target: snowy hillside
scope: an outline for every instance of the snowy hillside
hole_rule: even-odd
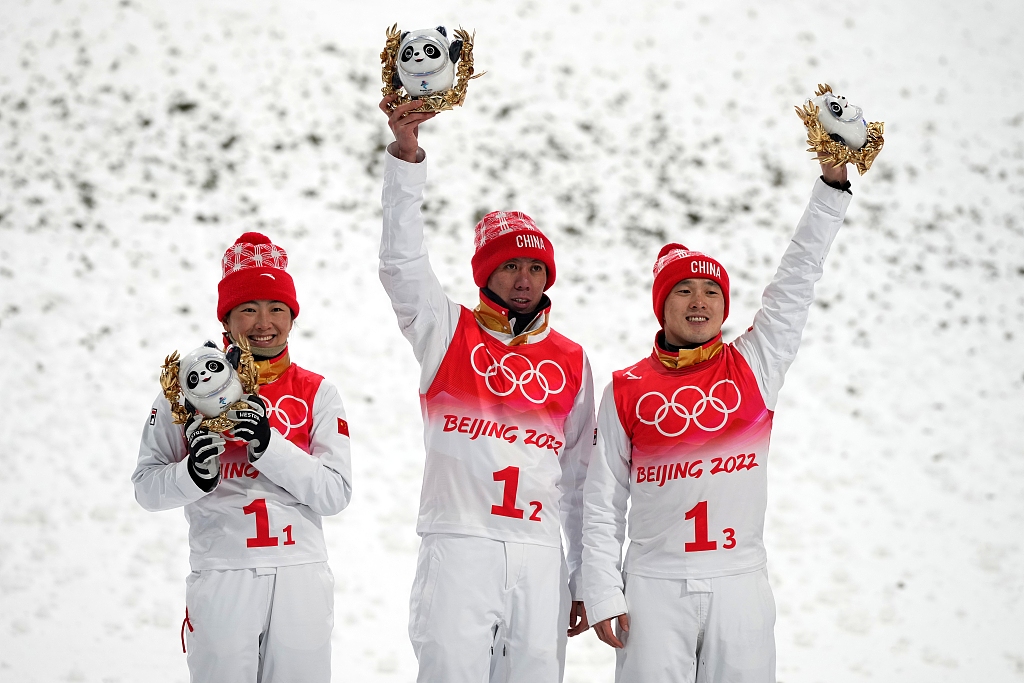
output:
[[[726,339],[748,325],[818,175],[793,108],[825,81],[886,124],[886,146],[870,173],[854,178],[854,202],[828,262],[799,356],[781,396],[772,447],[766,540],[777,611],[779,681],[1024,681],[1024,360],[1024,43],[1021,2],[725,3],[607,0],[415,3],[0,0],[0,352],[0,681],[185,681],[189,677],[178,639],[188,567],[186,525],[181,512],[147,513],[135,503],[129,479],[163,357],[218,335],[215,307],[220,255],[243,230],[263,230],[288,250],[303,311],[292,339],[293,360],[330,378],[342,391],[352,428],[356,494],[350,508],[324,525],[337,584],[334,668],[337,681],[412,681],[416,668],[405,625],[418,539],[413,531],[423,462],[416,365],[377,278],[382,156],[389,134],[380,111],[380,54],[386,26],[462,25],[477,31],[476,68],[489,72],[471,85],[466,107],[431,120],[420,137],[431,167],[427,210],[432,261],[452,298],[474,302],[470,267],[473,223],[492,208],[520,209],[534,216],[557,246],[560,278],[552,290],[553,325],[588,349],[600,387],[614,370],[647,354],[657,328],[650,308],[651,265],[660,246],[671,239],[717,256],[731,272],[733,299]],[[570,641],[566,681],[612,681],[613,653],[590,633]]]

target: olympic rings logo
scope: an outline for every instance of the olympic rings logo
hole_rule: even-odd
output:
[[[285,394],[278,398],[275,404],[267,407],[267,417],[276,416],[278,422],[284,429],[282,435],[287,438],[291,430],[299,428],[305,425],[309,417],[309,409],[308,405],[304,400],[294,396]],[[300,421],[294,422],[292,416],[281,406],[287,398],[300,404],[304,412]]]
[[[741,402],[741,396],[737,386],[732,380],[724,379],[714,384],[706,395],[698,386],[684,386],[677,388],[669,399],[659,392],[655,391],[648,392],[639,399],[636,405],[636,417],[644,424],[655,426],[662,435],[672,438],[682,435],[692,423],[702,430],[708,432],[718,431],[724,427],[730,414],[737,411]],[[659,397],[662,403],[654,412],[653,419],[649,420],[642,416],[641,406],[648,397]],[[662,423],[670,412],[685,420],[680,430],[670,434],[662,428]],[[731,407],[726,406],[726,400],[715,395],[718,388],[726,384],[731,385],[736,393],[735,405]],[[703,424],[700,419],[709,407],[721,415],[720,423],[710,426]],[[694,402],[692,408],[688,409],[676,400],[685,391],[695,392],[700,396]]]
[[[539,362],[535,367],[531,361],[523,355],[512,352],[507,353],[500,361],[496,361],[486,348],[483,342],[473,348],[470,359],[473,370],[480,376],[484,377],[487,388],[495,395],[501,397],[509,396],[518,388],[525,398],[535,404],[543,404],[552,395],[556,395],[562,392],[567,384],[566,374],[557,362],[545,359]],[[552,382],[543,371],[544,366],[552,366],[561,375],[561,384],[556,388],[552,388]],[[476,362],[477,352],[483,348],[489,363],[482,371]],[[537,398],[541,391],[543,395]],[[549,369],[548,374],[554,372]]]

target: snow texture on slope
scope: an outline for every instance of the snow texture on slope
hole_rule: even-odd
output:
[[[560,277],[552,293],[555,326],[588,348],[598,382],[647,353],[656,329],[650,306],[651,265],[660,246],[670,239],[713,254],[731,271],[733,299],[727,339],[750,322],[817,175],[793,109],[825,81],[886,124],[886,146],[871,172],[854,180],[855,201],[828,261],[800,353],[780,399],[772,448],[766,541],[776,601],[779,681],[1024,681],[1024,447],[1018,433],[1024,419],[1024,77],[1023,7],[1019,2],[719,3],[609,0],[411,3],[199,2],[0,0],[0,497],[0,680],[185,681],[188,674],[178,641],[187,563],[186,527],[180,512],[146,513],[133,501],[129,477],[164,355],[219,335],[214,313],[220,254],[244,230],[263,230],[288,250],[303,310],[292,339],[292,358],[337,383],[347,404],[353,437],[355,500],[348,510],[323,522],[337,582],[334,669],[338,681],[410,681],[416,668],[404,625],[417,545],[414,526],[423,460],[416,367],[376,276],[382,153],[390,135],[378,110],[384,27],[466,26],[477,30],[476,68],[488,74],[471,84],[467,106],[425,124],[421,139],[431,165],[426,212],[432,261],[451,296],[472,303],[471,226],[489,209],[520,209],[532,215],[557,245]],[[613,652],[589,633],[570,641],[566,681],[612,681]]]

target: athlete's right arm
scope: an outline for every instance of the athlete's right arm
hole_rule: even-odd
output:
[[[424,239],[424,223],[421,211],[427,172],[425,154],[420,154],[418,163],[409,163],[396,157],[398,143],[393,143],[385,153],[385,172],[382,196],[383,230],[380,248],[379,277],[391,301],[403,334],[413,346],[414,353],[421,366],[421,391],[426,391],[438,369],[452,339],[460,316],[460,306],[448,299],[431,267]]]
[[[161,393],[154,402],[142,435],[137,465],[132,477],[136,500],[145,510],[156,511],[180,507],[195,501],[208,494],[195,484],[187,469],[188,452],[183,439],[181,427],[173,423],[170,405]]]
[[[625,537],[626,515],[630,481],[631,443],[619,420],[614,400],[613,383],[609,383],[603,394],[598,414],[598,429],[597,448],[591,459],[584,488],[583,566],[583,594],[589,621],[594,624],[627,612],[621,570],[621,552]]]

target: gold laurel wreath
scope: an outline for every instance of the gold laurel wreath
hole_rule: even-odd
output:
[[[437,112],[450,110],[457,106],[462,106],[465,100],[469,81],[483,76],[486,72],[474,74],[473,50],[475,33],[470,34],[461,27],[454,32],[455,36],[463,41],[456,73],[456,81],[452,88],[443,92],[414,98],[403,92],[388,108],[392,111],[397,107],[418,98],[424,103],[413,112]],[[401,39],[401,34],[396,23],[386,31],[386,44],[381,54],[383,87],[382,94],[386,97],[398,92],[393,85],[393,81]]]
[[[860,150],[852,150],[845,145],[831,138],[822,126],[818,118],[819,108],[809,100],[801,107],[795,107],[797,115],[800,117],[807,129],[807,142],[810,148],[806,151],[817,153],[819,162],[837,166],[853,163],[861,176],[868,170],[883,147],[884,122],[867,122],[867,140]],[[820,96],[833,92],[829,84],[818,84],[815,96]]]
[[[164,394],[170,405],[174,424],[185,424],[189,418],[188,410],[180,403],[181,386],[178,379],[180,360],[178,352],[174,352],[166,357],[161,369],[160,382]],[[258,394],[258,369],[248,341],[243,335],[236,345],[242,350],[237,371],[245,394]],[[201,424],[211,431],[220,433],[233,428],[238,423],[229,419],[225,415],[229,409],[245,409],[249,405],[242,401],[236,401],[218,416],[204,419]]]

